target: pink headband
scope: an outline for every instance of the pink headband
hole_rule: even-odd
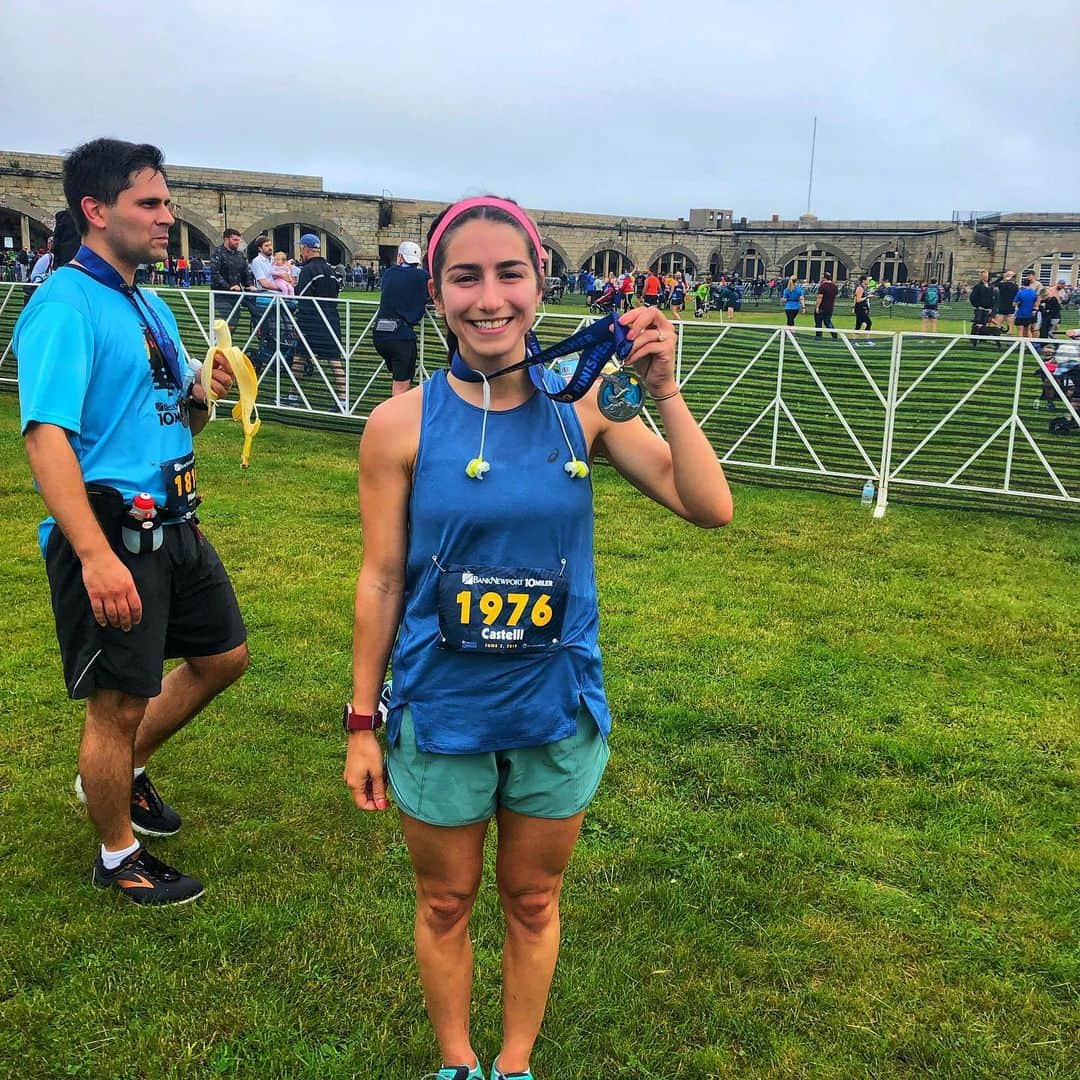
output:
[[[498,209],[506,213],[522,226],[529,238],[535,250],[538,268],[542,268],[544,263],[544,250],[538,230],[532,221],[516,203],[492,196],[481,196],[466,199],[454,204],[445,214],[435,230],[428,244],[426,256],[429,271],[433,273],[434,255],[448,227],[465,212],[477,207],[489,207]]]

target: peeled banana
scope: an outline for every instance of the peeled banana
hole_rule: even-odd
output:
[[[233,345],[229,326],[224,320],[216,319],[214,325],[215,341],[208,351],[200,376],[210,410],[210,420],[215,417],[217,396],[212,387],[213,364],[215,357],[220,356],[232,371],[239,399],[232,411],[233,418],[243,425],[244,438],[241,456],[241,466],[246,469],[249,464],[252,442],[261,425],[256,404],[258,385],[257,374],[249,358],[237,347]]]

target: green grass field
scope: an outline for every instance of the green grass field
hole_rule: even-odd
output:
[[[1080,847],[1080,717],[1076,671],[1080,523],[898,505],[876,523],[854,497],[736,485],[734,524],[705,534],[658,510],[603,466],[594,471],[602,637],[614,721],[612,761],[569,871],[564,898],[564,949],[534,1067],[538,1080],[906,1077],[1068,1079],[1080,1074]],[[186,826],[158,851],[207,883],[205,900],[179,911],[141,911],[89,886],[95,836],[72,792],[81,710],[64,697],[35,525],[41,514],[20,446],[15,397],[0,393],[0,548],[7,601],[0,615],[0,706],[0,1060],[5,1077],[420,1077],[438,1064],[411,954],[411,870],[395,816],[360,816],[341,782],[340,705],[349,691],[351,598],[362,548],[355,508],[355,436],[266,425],[241,476],[237,426],[221,421],[199,438],[204,525],[230,568],[250,632],[249,674],[158,755],[152,774]],[[490,866],[474,919],[477,971],[473,1031],[486,1063],[497,1047],[500,925]]]

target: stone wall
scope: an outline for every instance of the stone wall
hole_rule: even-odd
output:
[[[974,229],[948,221],[827,221],[806,214],[797,219],[759,221],[736,217],[731,210],[691,209],[687,218],[663,219],[577,213],[529,207],[551,249],[568,269],[576,269],[604,249],[627,255],[636,266],[648,265],[665,252],[678,252],[692,261],[699,274],[706,273],[715,257],[725,270],[737,265],[748,248],[753,246],[765,263],[767,275],[781,275],[785,263],[808,246],[825,250],[843,261],[850,276],[867,271],[883,250],[902,249],[910,277],[922,277],[926,252],[942,252],[947,275],[951,257],[953,280],[973,280],[980,269],[1021,268],[1051,251],[1080,249],[1080,213],[1005,214]],[[276,226],[302,223],[338,240],[349,257],[376,263],[381,248],[395,248],[403,239],[423,242],[431,222],[446,203],[324,191],[322,177],[168,165],[168,171],[177,217],[216,246],[228,214],[228,226],[240,229],[246,241]],[[64,202],[60,182],[61,157],[0,150],[0,206],[48,227]]]

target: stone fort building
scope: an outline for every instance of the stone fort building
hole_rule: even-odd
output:
[[[687,218],[665,219],[588,214],[529,208],[540,225],[553,275],[585,268],[619,272],[629,265],[690,271],[696,276],[735,271],[744,276],[785,277],[793,273],[813,281],[828,269],[841,282],[866,272],[882,281],[897,283],[909,280],[972,281],[982,267],[993,271],[1034,267],[1043,282],[1066,280],[1071,286],[1080,283],[1080,213],[1031,213],[953,214],[952,220],[866,221],[821,220],[809,214],[793,219],[749,220],[725,209],[691,209]],[[322,177],[169,165],[168,172],[177,220],[173,228],[172,253],[206,257],[226,226],[239,229],[248,244],[263,231],[272,235],[275,249],[295,253],[301,232],[315,232],[323,239],[323,250],[332,263],[390,264],[401,240],[423,241],[431,221],[446,203],[324,190]],[[0,242],[6,250],[41,247],[52,227],[56,211],[63,206],[60,156],[0,150]]]

